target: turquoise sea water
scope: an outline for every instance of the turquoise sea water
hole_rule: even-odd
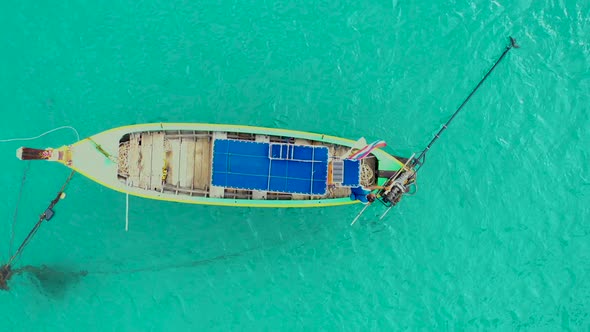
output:
[[[590,331],[590,247],[589,202],[590,3],[582,1],[432,1],[420,3],[397,1],[261,1],[246,3],[223,1],[196,2],[184,1],[41,2],[11,0],[0,3],[0,99],[2,111],[0,139],[34,136],[58,126],[72,125],[85,137],[116,126],[146,122],[207,122],[279,127],[347,137],[387,140],[389,152],[407,156],[420,151],[501,53],[511,34],[522,47],[510,52],[430,152],[419,176],[419,194],[403,200],[385,221],[377,221],[382,209],[370,209],[353,228],[349,224],[361,207],[280,210],[194,206],[130,198],[130,232],[124,232],[125,197],[77,175],[51,221],[44,224],[17,264],[51,267],[40,275],[28,273],[12,278],[10,292],[0,292],[0,331],[386,331],[415,330]],[[0,252],[7,260],[12,220],[25,163],[13,157],[18,146],[46,147],[72,143],[75,135],[65,130],[32,142],[0,144],[3,195]],[[22,240],[69,174],[63,166],[32,162],[25,185],[15,235],[15,246]]]

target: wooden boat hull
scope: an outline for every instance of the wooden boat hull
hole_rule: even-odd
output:
[[[49,150],[40,159],[59,162],[107,188],[138,197],[182,203],[224,206],[289,208],[318,207],[345,205],[357,203],[348,197],[346,186],[332,183],[335,174],[331,167],[334,160],[339,161],[343,151],[350,152],[357,142],[348,139],[313,133],[281,129],[235,125],[195,123],[152,123],[119,127],[102,132],[69,145]],[[402,160],[379,149],[374,149],[369,159],[360,163],[359,173],[369,168],[374,176],[373,183],[381,183],[388,179],[387,175],[398,170],[403,166]],[[281,190],[271,183],[279,177],[272,178],[272,172],[306,170],[312,167],[309,180],[311,184],[309,191],[304,188],[298,192],[295,188],[303,184],[304,179],[294,180],[288,176]],[[315,155],[325,154],[322,160],[306,157],[299,159],[294,154],[312,151]],[[230,143],[238,152],[220,152],[221,143]],[[251,155],[236,156],[242,151],[252,148],[265,150]],[[228,156],[235,160],[232,173],[224,169],[229,162]],[[264,176],[268,168],[268,184],[266,188],[263,180],[255,176]],[[265,171],[254,175],[255,167]],[[283,165],[284,171],[272,165]],[[223,179],[227,180],[223,186],[218,185]],[[20,150],[22,160],[27,154]],[[221,167],[226,173],[219,174]],[[226,179],[233,176],[233,182]],[[27,155],[27,159],[35,159]],[[268,150],[268,156],[263,155]]]

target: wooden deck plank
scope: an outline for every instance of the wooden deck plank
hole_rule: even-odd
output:
[[[179,183],[179,180],[185,167],[181,160],[183,156],[183,152],[181,149],[181,143],[180,139],[170,139],[168,140],[171,151],[166,152],[168,167],[168,173],[166,183],[176,187]]]
[[[305,139],[297,138],[294,140],[294,144],[297,145],[312,145],[313,143],[312,141]]]
[[[209,189],[209,196],[215,198],[223,198],[225,194],[225,189],[226,188],[222,187],[211,185]]]
[[[141,154],[140,161],[139,186],[144,189],[149,188],[150,184],[151,171],[152,167],[152,146],[153,142],[151,133],[141,133],[141,146],[140,150]]]
[[[203,154],[202,152],[202,159],[201,178],[203,183],[206,188],[210,186],[211,182],[212,158],[212,145],[210,139],[203,139],[201,141]]]
[[[153,133],[152,137],[153,141],[152,156],[152,168],[150,184],[152,189],[160,191],[162,188],[162,170],[164,166],[164,160],[166,156],[164,150],[164,133]]]
[[[181,159],[180,164],[183,168],[181,175],[180,173],[179,181],[180,187],[186,188],[190,189],[193,184],[194,173],[195,163],[195,140],[192,138],[188,139],[183,139],[181,146]]]
[[[259,134],[255,136],[255,141],[258,142],[270,142],[270,137],[267,135],[261,135]]]
[[[267,191],[253,190],[252,193],[252,198],[255,199],[266,199],[267,197]]]
[[[209,173],[211,166],[210,148],[211,144],[210,144],[208,139],[204,138],[205,139],[197,139],[196,144],[195,142],[193,184],[194,188],[205,189],[209,186],[210,182],[210,177]]]
[[[140,170],[139,166],[140,152],[139,140],[140,134],[130,134],[130,143],[128,155],[129,175],[128,181],[130,186],[136,186],[139,184]]]

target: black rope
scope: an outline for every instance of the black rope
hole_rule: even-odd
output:
[[[30,167],[30,161],[27,163],[23,172],[21,183],[14,214],[13,215],[13,219],[11,231],[11,236],[9,245],[9,249],[8,256],[10,257],[12,254],[12,250],[14,242],[15,231],[16,223],[17,222],[20,203],[22,196],[23,190],[26,180],[28,171]]]
[[[4,266],[4,268],[11,266],[14,261],[21,255],[23,250],[29,243],[40,227],[43,221],[49,220],[53,217],[54,213],[53,209],[60,200],[65,189],[76,171],[72,171],[59,191],[54,199],[50,203],[48,207],[40,216],[38,221],[21,244],[17,250],[10,258]]]
[[[506,55],[512,48],[520,48],[516,43],[516,41],[513,37],[509,37],[510,41],[510,45],[507,45],[502,55],[498,58],[494,64],[467,97],[459,107],[453,114],[449,120],[445,123],[435,136],[417,158],[412,161],[412,165],[416,171],[419,170],[424,163],[426,154],[432,146],[440,136],[444,130],[446,130],[451,122],[459,112],[479,88],[488,77],[491,73]]]

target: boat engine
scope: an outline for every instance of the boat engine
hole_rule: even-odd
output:
[[[412,170],[402,172],[398,177],[393,177],[385,184],[383,189],[380,192],[380,200],[387,206],[392,206],[398,203],[401,199],[403,195],[409,191],[410,185],[414,182],[415,178],[415,172]]]

